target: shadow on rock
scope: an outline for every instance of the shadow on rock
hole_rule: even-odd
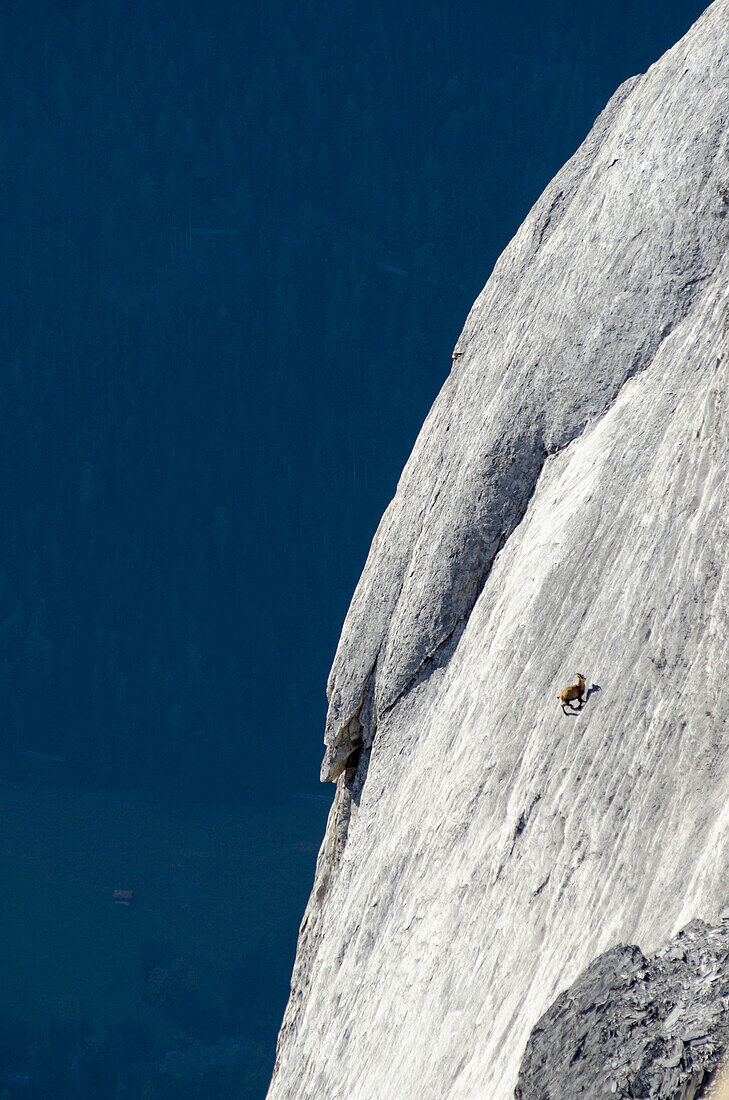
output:
[[[584,702],[587,703],[593,693],[599,692],[602,690],[600,684],[593,683],[586,693]]]

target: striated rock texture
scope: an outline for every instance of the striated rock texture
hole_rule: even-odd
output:
[[[696,920],[664,947],[646,959],[637,947],[615,947],[598,958],[541,1018],[530,1036],[515,1089],[515,1100],[594,1100],[643,1097],[647,1100],[692,1100],[696,1097],[719,1097],[719,1084],[713,1072],[724,1056],[729,1040],[729,923],[715,928]]]
[[[301,935],[269,1100],[434,1100],[512,1096],[527,1035],[547,1006],[598,954],[620,942],[651,950],[694,916],[713,919],[729,898],[729,422],[729,0],[716,0],[686,36],[650,70],[620,87],[582,146],[544,193],[501,258],[465,323],[448,380],[430,412],[377,533],[347,617],[330,679],[323,778],[336,780],[337,790]],[[555,696],[580,671],[588,676],[589,699],[578,716],[564,717]]]

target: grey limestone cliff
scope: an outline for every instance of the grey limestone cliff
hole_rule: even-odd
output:
[[[419,1100],[511,1096],[528,1033],[551,1001],[598,954],[620,942],[651,950],[694,916],[712,919],[729,899],[729,567],[729,421],[727,417],[729,288],[729,0],[716,0],[681,41],[647,72],[622,85],[583,144],[546,190],[496,265],[459,338],[451,372],[429,415],[378,530],[347,616],[331,674],[322,778],[337,781],[336,795],[304,920],[270,1094],[271,1100]],[[594,687],[580,716],[564,717],[554,697],[580,670]]]

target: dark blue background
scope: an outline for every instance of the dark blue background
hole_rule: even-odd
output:
[[[374,532],[422,421],[449,369],[452,345],[497,256],[549,179],[577,146],[618,83],[653,62],[699,16],[702,0],[474,3],[439,0],[394,4],[289,0],[189,3],[143,0],[16,3],[1,6],[0,129],[3,296],[0,324],[3,537],[0,541],[0,678],[4,714],[0,772],[7,783],[88,791],[134,791],[192,817],[224,804],[254,810],[317,794],[326,678],[343,618]],[[311,853],[291,875],[289,912],[282,913],[266,949],[284,960],[264,993],[272,1019],[280,1016],[296,931],[313,870]],[[107,1061],[109,1097],[123,1084],[127,1095],[226,1096],[223,1084],[131,1080],[126,1065],[154,1058],[119,1041]],[[61,1076],[52,1084],[12,1085],[20,1095],[61,1097]],[[247,1027],[245,1007],[219,1021],[219,1035]],[[257,1056],[268,1073],[276,1030],[271,1026]],[[6,1065],[28,1059],[17,1035]],[[318,804],[309,827],[318,836],[326,806]],[[58,1054],[61,1075],[75,1038]],[[68,1095],[87,1095],[80,1076]]]

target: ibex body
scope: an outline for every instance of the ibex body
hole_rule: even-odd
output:
[[[562,707],[564,714],[568,713],[566,707],[568,704],[572,710],[573,700],[578,700],[577,710],[581,709],[585,701],[584,696],[585,695],[586,683],[585,677],[581,674],[577,674],[577,682],[563,689],[557,697]]]

